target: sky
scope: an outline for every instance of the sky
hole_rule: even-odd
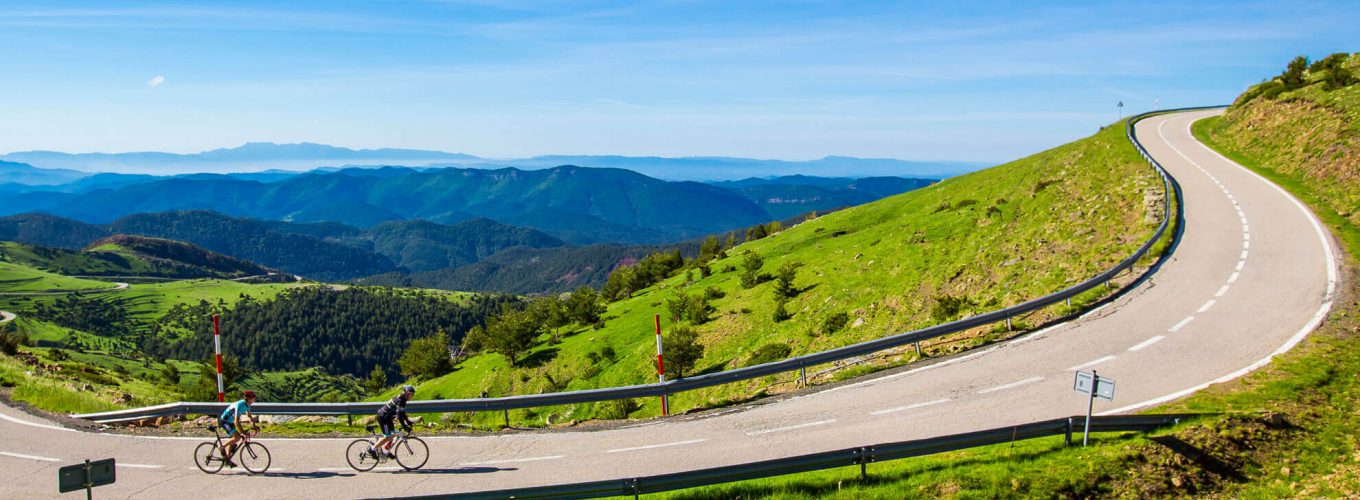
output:
[[[832,155],[938,161],[1005,162],[1080,138],[1125,115],[1156,108],[1226,104],[1248,86],[1278,73],[1292,56],[1360,51],[1360,10],[1351,2],[1228,3],[1212,2],[935,2],[531,1],[454,0],[418,2],[232,2],[228,3],[0,2],[0,153],[33,150],[88,152],[160,151],[190,153],[254,141],[322,143],[355,148],[420,148],[505,158],[552,154],[723,156],[803,160]]]

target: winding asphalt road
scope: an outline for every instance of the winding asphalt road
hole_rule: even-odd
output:
[[[675,417],[607,431],[523,433],[499,436],[431,438],[431,462],[419,474],[382,471],[359,474],[349,470],[342,455],[347,440],[269,439],[275,467],[261,478],[234,471],[210,477],[194,469],[190,458],[195,439],[137,437],[83,433],[63,428],[0,406],[0,473],[8,496],[49,497],[55,494],[56,467],[89,458],[117,457],[120,465],[118,483],[98,490],[104,496],[125,497],[332,498],[453,492],[615,478],[709,467],[883,442],[927,437],[1077,414],[1085,410],[1085,400],[1070,389],[1074,370],[1093,368],[1118,382],[1115,402],[1097,402],[1097,412],[1127,412],[1166,401],[1258,368],[1297,343],[1327,315],[1336,285],[1336,252],[1328,234],[1304,206],[1278,188],[1193,141],[1188,129],[1192,121],[1213,112],[1174,113],[1143,120],[1136,129],[1146,147],[1183,185],[1186,218],[1182,243],[1161,270],[1113,303],[1073,321],[1002,344],[923,367],[770,403],[731,409],[702,416]]]

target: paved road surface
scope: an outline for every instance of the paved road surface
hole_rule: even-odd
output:
[[[0,406],[0,473],[12,495],[46,497],[55,492],[56,467],[86,458],[116,457],[122,465],[117,484],[100,491],[105,495],[159,498],[219,496],[249,498],[342,497],[450,492],[613,478],[715,466],[890,441],[927,437],[1077,414],[1085,410],[1085,400],[1071,391],[1073,370],[1093,368],[1118,381],[1116,402],[1097,402],[1096,412],[1128,412],[1246,372],[1295,344],[1326,315],[1335,285],[1335,257],[1330,238],[1302,205],[1262,179],[1207,150],[1190,137],[1188,124],[1213,112],[1195,112],[1150,118],[1137,126],[1147,148],[1183,183],[1186,217],[1184,239],[1172,258],[1158,273],[1110,306],[1070,323],[934,365],[764,405],[721,412],[702,418],[682,417],[606,431],[533,433],[502,436],[431,438],[432,458],[423,473],[372,472],[356,475],[343,460],[344,440],[270,440],[275,470],[262,478],[234,472],[210,477],[193,469],[190,456],[195,441],[84,434],[50,426]]]
[[[13,313],[6,311],[0,311],[0,323],[5,323],[14,320],[17,316]]]

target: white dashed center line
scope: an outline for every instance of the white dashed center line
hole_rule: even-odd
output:
[[[1211,308],[1216,304],[1216,300],[1212,299],[1208,301],[1202,306],[1197,311],[1197,313],[1203,313],[1207,311]]]
[[[783,427],[750,432],[745,433],[748,436],[754,436],[773,433],[800,429],[822,425],[833,423],[837,419],[828,419],[819,421]]]
[[[0,452],[1,455],[13,458],[49,462],[59,462],[61,459],[46,457],[29,455],[7,452]]]
[[[511,459],[497,460],[474,462],[469,462],[458,464],[464,466],[495,465],[499,464],[532,462],[559,459],[565,457],[562,455],[556,455],[552,456],[532,457],[527,458]]]
[[[871,412],[870,415],[876,416],[891,413],[916,409],[947,402],[951,400],[946,398],[932,401],[885,409]]]
[[[699,443],[707,441],[707,439],[694,439],[696,440],[691,440],[668,443],[625,448],[607,450],[607,453],[617,453],[643,450],[685,445]]]
[[[1034,377],[1003,385],[977,391],[978,394],[984,394],[1009,389],[1043,380],[1045,377],[1039,376]]]
[[[148,469],[157,469],[164,468],[164,466],[160,465],[137,464],[131,463],[119,463],[115,462],[117,467],[137,468]],[[278,468],[274,468],[270,470],[283,470]]]
[[[1217,297],[1222,297],[1229,290],[1230,286],[1225,284],[1225,285],[1220,288],[1215,294],[1214,296]]]
[[[1174,333],[1179,331],[1195,319],[1195,316],[1189,316],[1178,323],[1171,327],[1168,331]]]
[[[1110,355],[1078,365],[1069,368],[1068,371],[1075,371],[1090,367],[1112,360],[1117,357],[1113,355]]]
[[[1162,335],[1158,335],[1151,338],[1128,349],[1130,351],[1138,351],[1147,347],[1165,338],[1166,337]]]

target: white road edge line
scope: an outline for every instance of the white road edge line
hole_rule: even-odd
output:
[[[1163,335],[1157,335],[1143,342],[1129,348],[1128,350],[1135,352],[1143,349],[1164,339],[1166,337]]]
[[[1041,376],[1037,376],[1026,379],[990,388],[977,391],[978,394],[985,394],[1005,390],[1040,381],[1045,378]]]
[[[56,430],[74,432],[80,432],[74,429],[69,429],[64,427],[42,424],[27,421],[11,417],[0,412],[0,419],[14,423],[34,427],[52,430]]]
[[[7,452],[0,452],[1,455],[13,458],[49,462],[57,462],[61,461],[60,459],[47,457],[29,455]]]
[[[499,464],[532,462],[558,459],[566,457],[563,455],[555,455],[553,456],[532,457],[526,458],[471,462],[460,463],[459,465],[464,466],[493,465]]]
[[[1117,358],[1113,355],[1109,355],[1098,359],[1094,360],[1081,364],[1068,368],[1067,371],[1075,371],[1094,366]]]
[[[607,450],[606,453],[616,453],[636,451],[666,447],[677,446],[700,443],[708,440],[706,439],[694,439],[696,440],[691,440],[667,443],[652,445]]]
[[[771,429],[749,432],[746,433],[747,436],[754,436],[773,433],[800,429],[822,425],[828,424],[838,421],[835,419],[829,419],[818,421]]]
[[[1182,329],[1196,318],[1193,316],[1189,316],[1168,329],[1168,332],[1174,333],[1179,331]]]
[[[951,399],[945,398],[936,400],[891,408],[871,412],[870,415],[874,416],[921,408],[938,404],[949,402]]]
[[[1255,172],[1239,165],[1205,145],[1204,149],[1253,176],[1293,202],[1311,223],[1324,251],[1327,280],[1325,301],[1310,320],[1274,352],[1248,366],[1208,382],[1166,395],[1130,405],[1101,412],[1099,415],[1108,415],[1124,413],[1175,400],[1218,383],[1227,382],[1245,375],[1270,363],[1274,357],[1286,353],[1297,345],[1312,331],[1322,324],[1333,306],[1337,275],[1335,256],[1326,232],[1314,214],[1295,197],[1277,185],[1269,181]],[[1192,122],[1186,124],[1186,129],[1189,134]]]

